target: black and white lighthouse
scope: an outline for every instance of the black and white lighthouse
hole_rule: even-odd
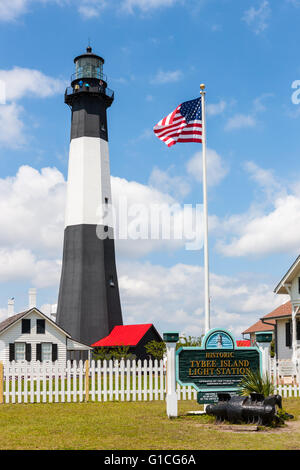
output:
[[[92,52],[92,48],[88,47],[85,53],[75,58],[75,72],[72,76],[71,87],[67,88],[65,95],[65,101],[72,109],[71,135],[69,159],[66,210],[62,269],[57,310],[57,323],[71,334],[73,338],[86,344],[90,344],[108,335],[115,325],[123,325],[115,259],[114,237],[112,224],[102,217],[111,210],[111,188],[107,120],[106,112],[113,102],[115,94],[107,88],[107,80],[103,72],[104,59]]]

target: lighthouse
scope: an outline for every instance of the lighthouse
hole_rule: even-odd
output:
[[[110,333],[114,326],[123,324],[116,267],[113,225],[110,218],[112,199],[111,190],[107,119],[107,109],[113,104],[114,94],[107,86],[107,79],[103,72],[104,59],[92,52],[92,48],[88,47],[85,53],[74,58],[75,72],[71,78],[71,86],[65,91],[65,103],[70,107],[72,115],[67,190],[62,268],[57,311],[57,323],[72,335],[74,339],[89,345]]]

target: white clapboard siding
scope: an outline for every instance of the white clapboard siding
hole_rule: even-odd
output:
[[[113,361],[93,361],[89,364],[86,377],[86,363],[73,361],[67,361],[66,365],[61,365],[59,361],[46,363],[32,362],[28,363],[6,362],[4,366],[4,386],[3,391],[4,403],[35,403],[84,402],[88,396],[89,401],[95,402],[116,401],[141,401],[164,400],[166,395],[166,379],[163,361]],[[300,397],[300,385],[275,385],[275,392],[286,398],[293,397]],[[179,400],[197,400],[197,391],[191,387],[182,387],[177,384],[177,395]]]
[[[31,361],[34,365],[36,362],[36,350],[37,344],[44,343],[51,343],[57,345],[58,359],[59,364],[65,366],[66,362],[66,356],[67,352],[66,345],[66,333],[43,315],[36,310],[33,309],[26,317],[26,319],[30,319],[30,324],[31,326],[30,333],[22,333],[22,319],[18,320],[1,333],[0,350],[0,360],[4,363],[9,362],[9,344],[18,342],[30,344],[31,346]],[[41,334],[37,333],[36,321],[41,318],[45,320],[45,333]],[[22,361],[23,365],[25,365],[27,361]]]

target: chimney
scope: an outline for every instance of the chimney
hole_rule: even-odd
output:
[[[52,306],[51,304],[51,317],[50,317],[55,323],[56,321],[57,305],[58,304],[53,304]]]
[[[37,292],[36,288],[30,288],[29,291],[29,309],[36,307],[37,299]]]
[[[8,317],[12,317],[10,316],[14,315],[14,298],[12,298],[8,300]]]

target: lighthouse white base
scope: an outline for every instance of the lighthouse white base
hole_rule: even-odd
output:
[[[99,225],[103,223],[103,213],[102,209],[105,204],[111,205],[111,188],[110,175],[109,152],[108,142],[100,138],[94,137],[79,137],[71,140],[70,146],[68,176],[67,197],[65,220],[65,227],[76,225],[87,224]]]

